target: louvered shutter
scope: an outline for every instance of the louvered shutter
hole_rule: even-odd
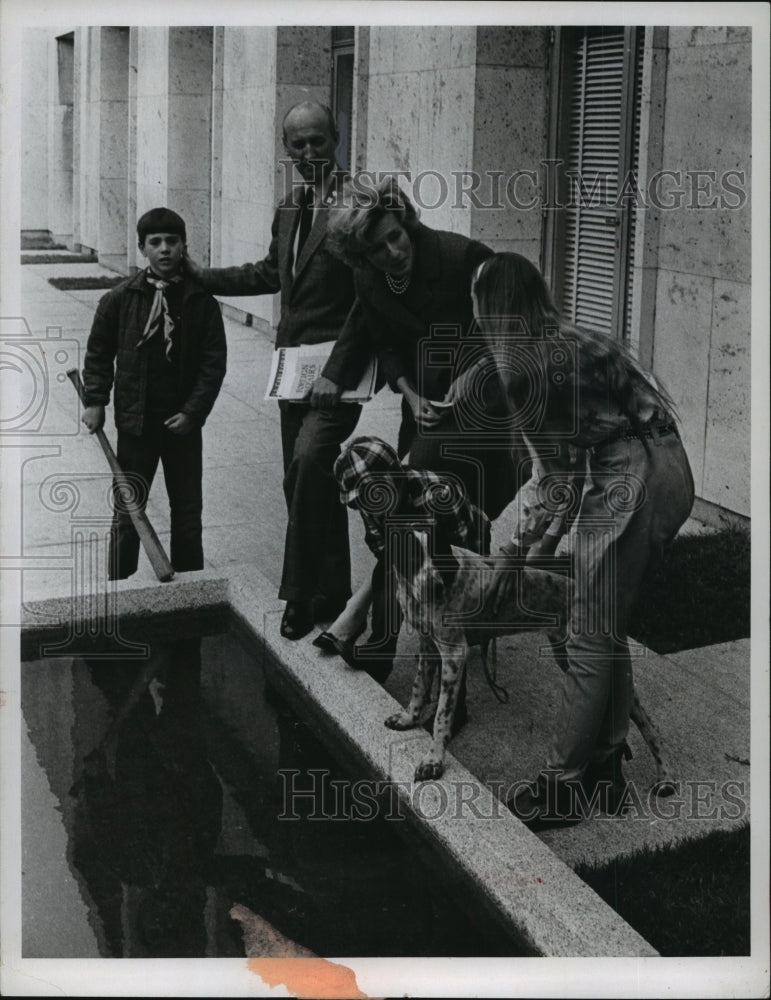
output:
[[[643,33],[639,30],[636,34],[634,49],[634,91],[632,95],[633,116],[632,143],[630,173],[635,185],[637,184],[640,156],[643,62]],[[623,337],[625,341],[632,337],[632,319],[634,276],[632,268],[639,207],[636,199],[628,203],[628,228],[627,243],[629,248],[626,278]]]
[[[633,244],[634,228],[633,205],[619,204],[618,198],[625,176],[635,167],[634,154],[639,145],[639,90],[634,69],[639,47],[635,42],[635,29],[604,27],[570,31],[565,65],[568,78],[562,82],[562,139],[560,152],[564,165],[562,220],[558,239],[559,273],[555,284],[562,314],[586,328],[614,336],[625,336],[631,315],[632,270],[629,249]]]
[[[351,170],[353,146],[353,97],[355,66],[355,26],[334,26],[332,30],[332,51],[333,61],[332,84],[332,107],[339,133],[339,141],[336,151],[337,162],[345,170]]]

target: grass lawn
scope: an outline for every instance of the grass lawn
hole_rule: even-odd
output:
[[[97,259],[95,255],[86,254],[64,253],[48,253],[24,254],[21,255],[21,265],[51,264],[90,263],[96,263]]]
[[[662,850],[647,849],[600,867],[579,865],[576,873],[665,957],[741,956],[750,954],[750,827],[747,823],[733,831],[715,831],[704,837]]]
[[[22,251],[27,250],[67,250],[65,245],[54,241],[51,236],[42,233],[35,235],[22,233],[20,245]]]
[[[740,956],[750,953],[750,827],[746,824],[732,831],[715,831],[706,836],[664,849],[647,849],[601,867],[580,865],[578,875],[665,957]],[[750,533],[727,529],[714,534],[678,536],[661,566],[649,578],[630,628],[630,635],[657,653],[665,654],[750,636]]]
[[[108,289],[113,287],[121,282],[127,280],[125,276],[118,275],[112,276],[72,277],[52,277],[47,280],[54,287],[60,290],[79,290]]]
[[[677,538],[662,564],[648,579],[630,627],[630,635],[657,653],[664,654],[749,637],[750,630],[750,534],[737,530],[726,530],[715,534],[682,536]]]

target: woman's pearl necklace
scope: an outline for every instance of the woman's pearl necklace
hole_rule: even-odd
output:
[[[392,293],[399,295],[403,294],[409,285],[411,276],[409,272],[402,278],[394,278],[389,272],[385,272],[385,276],[387,284]]]

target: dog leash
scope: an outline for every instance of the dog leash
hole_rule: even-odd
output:
[[[502,704],[507,704],[509,701],[509,693],[507,689],[497,683],[497,642],[495,637],[480,640],[480,652],[485,678],[491,690],[498,701]],[[488,649],[492,652],[488,659]]]

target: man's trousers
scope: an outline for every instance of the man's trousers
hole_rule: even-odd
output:
[[[362,409],[359,404],[341,403],[329,410],[316,409],[307,404],[282,401],[280,405],[284,476],[284,491],[288,514],[283,571],[279,598],[288,601],[309,601],[320,597],[335,605],[343,606],[351,595],[350,558],[347,508],[340,502],[338,485],[333,473],[334,462],[340,453],[340,446],[354,431]]]

